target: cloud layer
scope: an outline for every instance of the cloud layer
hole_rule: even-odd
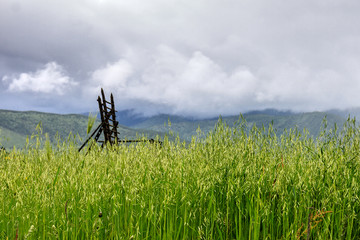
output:
[[[261,109],[270,107],[303,111],[359,106],[360,81],[359,77],[360,31],[358,27],[360,1],[322,0],[289,1],[275,0],[244,1],[228,0],[223,1],[211,0],[190,1],[158,0],[143,1],[107,0],[54,1],[36,0],[29,2],[12,0],[0,2],[0,59],[0,108],[15,107],[6,102],[15,101],[17,109],[44,109],[44,98],[50,104],[46,108],[56,112],[88,111],[97,106],[95,101],[101,87],[108,93],[114,93],[117,106],[122,109],[132,108],[140,112],[151,114],[162,112],[199,116],[215,116],[219,114],[234,114],[253,109]],[[75,101],[79,103],[75,106],[71,105]]]
[[[121,109],[132,108],[141,112],[149,114],[164,112],[194,116],[213,116],[217,114],[237,114],[241,111],[274,107],[282,109],[291,109],[299,111],[310,111],[329,108],[340,108],[353,105],[354,100],[359,99],[358,95],[359,85],[355,79],[351,79],[351,75],[344,75],[333,69],[319,69],[313,70],[297,62],[291,62],[274,67],[260,67],[252,70],[249,66],[240,65],[226,71],[221,65],[199,51],[193,52],[190,56],[186,56],[166,46],[159,46],[156,52],[151,56],[152,62],[143,69],[137,69],[135,64],[128,59],[122,59],[113,63],[109,63],[104,67],[94,72],[91,76],[91,80],[84,92],[90,92],[94,95],[100,91],[100,87],[113,92],[117,98]],[[149,108],[149,106],[157,106],[157,108]]]
[[[211,115],[215,112],[221,112],[225,114],[233,113],[234,108],[241,108],[242,102],[248,98],[252,98],[256,85],[257,85],[255,76],[245,67],[240,66],[229,73],[225,72],[219,65],[200,52],[195,52],[189,57],[184,56],[174,50],[164,46],[160,46],[156,54],[152,56],[153,60],[145,69],[135,71],[136,66],[125,59],[120,60],[112,64],[108,64],[103,68],[97,70],[93,73],[90,88],[85,90],[95,93],[99,92],[100,87],[113,91],[119,102],[121,108],[133,108],[141,112],[149,114],[154,113],[158,110],[164,110],[172,113],[192,115]],[[149,104],[153,106],[158,105],[160,109],[147,109]],[[149,103],[142,107],[140,103]]]

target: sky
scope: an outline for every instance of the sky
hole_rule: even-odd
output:
[[[31,110],[58,113],[79,113],[97,110],[97,97],[102,86],[107,97],[113,92],[116,110],[132,109],[137,113],[148,115],[164,113],[196,117],[212,117],[221,115],[236,115],[242,112],[272,108],[297,111],[320,111],[337,108],[360,107],[360,1],[354,0],[130,0],[0,0],[0,109]]]

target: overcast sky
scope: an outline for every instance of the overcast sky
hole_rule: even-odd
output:
[[[360,106],[360,1],[354,0],[130,0],[0,0],[0,109],[31,110],[61,113],[78,113],[98,110],[96,99],[102,86],[107,95],[113,92],[117,109],[133,109],[144,114],[169,113],[199,117],[235,114],[249,110],[271,108],[309,111]]]

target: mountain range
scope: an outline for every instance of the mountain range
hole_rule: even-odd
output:
[[[29,111],[22,111],[0,110],[0,146],[22,148],[25,146],[27,137],[35,134],[39,134],[36,129],[41,125],[42,134],[47,133],[51,141],[55,142],[57,138],[64,139],[75,136],[79,144],[87,138],[88,113],[84,114],[58,114]],[[220,117],[204,119],[198,119],[174,115],[162,114],[148,117],[137,114],[131,110],[117,111],[117,119],[119,122],[120,139],[135,139],[144,136],[150,138],[154,138],[158,136],[162,138],[170,132],[174,135],[187,142],[191,141],[192,136],[196,134],[199,128],[204,135],[209,131],[213,130]],[[286,129],[292,128],[296,128],[301,131],[306,128],[310,134],[314,136],[318,136],[325,116],[329,127],[334,126],[335,123],[341,127],[348,117],[360,117],[360,108],[356,109],[338,110],[332,110],[325,112],[318,112],[296,113],[289,111],[280,111],[273,109],[247,112],[242,115],[246,122],[248,127],[255,125],[259,127],[272,125],[279,135]],[[239,119],[240,115],[222,116],[222,120],[232,127]],[[97,119],[93,129],[100,123]]]

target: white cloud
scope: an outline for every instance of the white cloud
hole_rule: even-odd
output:
[[[133,66],[127,61],[123,59],[98,70],[94,71],[92,75],[91,84],[92,93],[97,94],[100,87],[103,87],[106,92],[113,92],[121,107],[126,108],[130,107],[141,112],[149,113],[153,113],[154,109],[146,109],[147,105],[142,107],[138,102],[147,103],[152,105],[164,106],[173,113],[191,115],[195,114],[205,116],[209,116],[215,113],[230,114],[234,108],[240,109],[245,101],[252,96],[257,84],[257,80],[253,73],[247,68],[243,66],[238,67],[229,73],[225,72],[219,65],[199,51],[194,52],[191,56],[187,57],[166,46],[163,45],[158,47],[157,52],[151,56],[152,61],[145,69],[141,69],[137,75],[133,74]],[[87,88],[86,93],[90,90]]]
[[[65,94],[66,90],[73,86],[78,85],[68,76],[66,76],[63,67],[59,65],[55,62],[49,62],[41,69],[34,72],[26,73],[22,73],[17,77],[11,78],[13,77],[5,76],[1,79],[8,84],[8,90],[11,92],[29,92],[50,94],[54,94],[61,95]]]
[[[125,60],[122,59],[114,63],[109,63],[104,67],[96,70],[91,74],[90,83],[86,90],[87,92],[90,91],[91,95],[98,94],[101,88],[112,90],[116,90],[118,91],[122,89],[126,88],[128,79],[133,74],[133,70],[131,64]]]

